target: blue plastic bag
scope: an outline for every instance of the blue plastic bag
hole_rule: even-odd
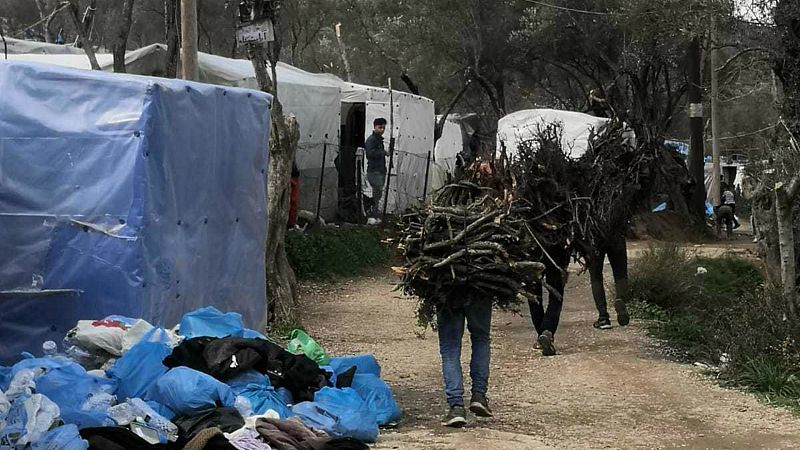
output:
[[[268,377],[254,370],[248,370],[227,382],[235,396],[241,396],[245,398],[250,402],[253,412],[258,415],[264,414],[268,410],[273,410],[277,412],[281,419],[285,419],[293,415],[284,396],[278,393],[272,386]]]
[[[272,386],[269,377],[255,370],[251,369],[243,372],[226,382],[231,388],[236,396],[249,385],[253,384],[266,387]]]
[[[31,445],[31,450],[87,450],[89,446],[88,442],[82,439],[79,433],[78,427],[74,425],[65,425],[49,431],[39,440]]]
[[[187,339],[204,336],[221,338],[228,336],[242,337],[244,333],[244,328],[241,315],[234,312],[224,313],[213,307],[204,307],[184,315],[180,321],[179,334]]]
[[[293,396],[290,390],[284,387],[280,387],[276,389],[276,393],[280,398],[283,403],[287,405],[291,405],[295,403],[294,402]]]
[[[352,384],[352,388],[357,391],[369,408],[376,416],[378,425],[385,425],[398,422],[401,418],[402,414],[390,388],[383,380],[372,374],[360,374],[356,373]]]
[[[345,372],[355,365],[357,368],[356,374],[373,374],[380,377],[381,373],[381,368],[378,362],[373,355],[367,354],[356,355],[341,357],[335,357],[330,359],[329,367],[330,365],[338,376],[339,375]]]
[[[118,381],[118,389],[117,394],[119,402],[123,402],[129,398],[143,398],[154,382],[169,370],[163,364],[164,358],[171,354],[172,350],[169,346],[170,339],[166,331],[159,328],[153,328],[136,344],[118,360],[108,372],[109,376]]]
[[[244,329],[242,335],[243,338],[248,339],[258,339],[267,340],[267,338],[261,333],[257,331],[250,329]]]
[[[172,421],[176,416],[174,411],[162,404],[155,401],[150,400],[145,402],[152,409],[166,419]]]
[[[97,377],[89,374],[81,367],[76,365],[70,365],[53,369],[41,376],[36,381],[37,392],[46,396],[59,406],[62,420],[68,424],[73,424],[80,428],[115,425],[105,411],[90,410],[84,407],[90,397],[102,394],[112,394],[116,389],[116,381]]]
[[[292,410],[307,425],[321,429],[331,435],[337,437],[350,437],[365,442],[376,442],[379,432],[376,416],[356,391],[350,388],[338,389],[326,387],[315,393],[315,401],[310,405],[306,402],[296,405]],[[332,417],[335,421],[333,427],[328,423]]]
[[[179,415],[193,415],[203,411],[217,407],[234,407],[235,396],[229,386],[204,373],[185,367],[178,367],[172,369],[162,376],[152,385],[147,399],[161,403]]]

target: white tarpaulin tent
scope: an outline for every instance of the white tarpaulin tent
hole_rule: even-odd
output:
[[[312,74],[279,62],[277,68],[278,94],[285,112],[292,113],[297,117],[301,133],[296,161],[301,172],[300,199],[300,208],[314,211],[316,207],[320,173],[322,165],[323,147],[327,146],[321,213],[325,218],[334,217],[337,204],[337,193],[338,179],[333,162],[338,150],[341,104],[339,84],[327,76]],[[251,61],[234,59],[199,52],[198,59],[200,81],[212,84],[258,89]],[[166,46],[162,44],[154,44],[126,53],[126,67],[129,73],[144,75],[163,76],[166,72]],[[87,56],[83,54],[9,54],[9,59],[30,61],[83,69],[91,69]],[[98,54],[97,58],[102,70],[113,70],[113,56],[109,54]]]
[[[313,74],[279,62],[276,68],[278,81],[278,95],[286,113],[294,113],[302,130],[296,161],[301,172],[300,207],[312,211],[316,208],[323,148],[327,147],[321,212],[324,218],[332,218],[336,212],[338,179],[334,163],[338,152],[342,103],[364,103],[366,107],[365,128],[368,136],[372,129],[372,121],[379,116],[390,120],[389,89],[346,82],[331,74]],[[434,104],[431,99],[395,90],[394,95],[395,160],[390,192],[389,211],[401,210],[423,196],[428,151],[433,148],[434,116]],[[251,88],[258,88],[251,61],[223,57],[200,52],[198,56],[200,81],[213,84]],[[166,45],[153,44],[126,53],[126,69],[133,74],[161,76],[166,75]],[[90,70],[88,59],[82,52],[78,54],[38,54],[34,53],[9,55],[9,59],[15,59]],[[113,55],[97,54],[98,62],[103,70],[113,70]],[[388,130],[386,142],[388,148]]]
[[[63,45],[34,41],[22,40],[6,37],[5,40],[7,47],[8,54],[82,54],[86,55],[83,50],[70,45]],[[3,42],[0,39],[0,52],[4,51]]]
[[[588,147],[588,140],[591,132],[598,129],[610,120],[578,112],[546,109],[519,110],[502,118],[498,121],[497,140],[498,150],[503,144],[510,156],[516,154],[519,144],[532,139],[538,127],[553,123],[559,123],[563,126],[562,143],[564,149],[569,149],[568,157],[578,158],[585,153]]]
[[[434,103],[431,99],[400,91],[394,90],[392,96],[394,105],[393,122],[395,141],[395,157],[389,192],[389,211],[401,211],[422,197],[425,189],[425,177],[429,151],[433,151],[434,123]],[[368,137],[371,132],[373,120],[381,116],[392,124],[390,116],[390,91],[385,88],[362,85],[339,80],[341,84],[342,103],[364,103],[366,107],[365,129]],[[389,129],[384,136],[388,151]]]

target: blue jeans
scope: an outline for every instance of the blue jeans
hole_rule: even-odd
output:
[[[472,351],[470,366],[470,374],[472,381],[472,394],[486,394],[488,387],[490,356],[490,332],[492,308],[492,301],[480,299],[473,299],[468,305],[454,309],[450,308],[439,312],[437,317],[440,351],[442,362],[442,368],[446,395],[449,406],[464,405],[464,389],[461,365],[461,351],[465,320],[471,337]]]

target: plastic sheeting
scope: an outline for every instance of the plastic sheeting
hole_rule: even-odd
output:
[[[278,63],[276,69],[278,81],[278,96],[286,114],[295,114],[301,131],[296,160],[301,173],[300,186],[300,208],[315,211],[321,168],[325,167],[322,204],[322,215],[330,219],[336,214],[338,178],[333,162],[338,152],[341,107],[340,88],[340,79],[327,75],[310,73],[283,63]],[[198,58],[200,81],[211,84],[258,89],[253,66],[249,60],[233,59],[200,52]],[[126,68],[129,73],[141,75],[165,76],[167,66],[166,45],[153,44],[126,53]],[[24,55],[9,55],[9,59],[39,62],[89,70],[90,66],[85,54],[61,55],[28,54]],[[98,61],[104,71],[113,71],[113,56],[109,54],[96,54]],[[323,152],[325,159],[323,167]]]
[[[585,153],[588,147],[588,139],[591,131],[597,129],[607,123],[609,119],[601,118],[578,112],[547,109],[533,109],[514,112],[500,119],[497,132],[497,146],[499,150],[503,144],[510,156],[516,154],[519,144],[531,139],[539,126],[551,123],[560,123],[563,127],[562,143],[564,149],[570,149],[569,156],[573,158],[578,158]]]
[[[259,92],[179,81],[65,69],[36,64],[0,61],[0,86],[6,87],[0,97],[0,309],[0,363],[15,359],[23,349],[39,348],[44,340],[60,340],[79,319],[105,317],[111,314],[141,317],[155,325],[174,325],[185,312],[207,305],[241,312],[250,327],[260,326],[264,316],[265,290],[263,251],[266,222],[266,184],[270,96]]]
[[[85,54],[84,50],[75,47],[71,45],[63,45],[34,41],[23,40],[5,37],[5,41],[7,48],[9,54],[23,54],[27,53],[34,54]],[[0,54],[2,54],[4,49],[2,41],[0,39]]]

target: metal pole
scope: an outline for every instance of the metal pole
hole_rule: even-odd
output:
[[[199,72],[197,62],[198,47],[197,46],[198,37],[196,0],[181,0],[181,49],[180,53],[181,59],[181,74],[183,79],[197,81],[199,78]]]
[[[712,24],[710,64],[711,64],[711,82],[712,86],[711,101],[712,141],[712,180],[710,193],[712,201],[711,202],[715,209],[721,204],[721,170],[719,140],[719,104],[718,99],[719,95],[718,76],[718,54],[716,36],[716,23]]]
[[[691,140],[688,164],[690,174],[695,182],[695,189],[689,207],[691,214],[699,219],[703,219],[705,215],[705,204],[704,153],[703,130],[703,114],[701,68],[701,55],[699,38],[695,37],[691,42],[688,53],[689,99],[689,119],[691,134]]]
[[[325,142],[323,146],[323,151],[322,164],[320,172],[320,177],[318,197],[316,209],[316,218],[315,222],[319,222],[321,204],[323,188],[324,180],[325,166],[327,150],[327,142]],[[326,141],[327,139],[327,133],[326,135]]]
[[[428,186],[429,180],[429,170],[430,168],[432,151],[430,149],[427,154],[426,170],[424,184],[422,201],[425,202],[427,195]]]
[[[363,178],[362,180],[363,165],[365,149],[359,146],[356,151],[356,181],[357,185],[356,196],[358,208],[358,223],[360,224],[364,223],[365,212],[363,205]]]
[[[390,118],[389,123],[390,127],[389,156],[389,162],[386,185],[384,196],[384,204],[381,221],[385,221],[387,213],[389,191],[394,163],[394,149],[395,145],[394,132],[394,128],[393,124],[394,120],[393,93],[391,77],[389,79],[389,91],[390,113]]]

